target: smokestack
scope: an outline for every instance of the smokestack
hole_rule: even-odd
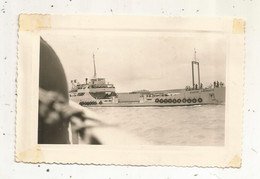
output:
[[[86,84],[88,83],[88,78],[85,78]]]

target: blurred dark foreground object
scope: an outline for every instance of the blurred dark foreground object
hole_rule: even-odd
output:
[[[68,101],[68,90],[66,77],[61,63],[58,57],[54,51],[46,41],[45,42],[41,37],[40,42],[40,62],[39,91],[39,98],[38,121],[38,144],[61,144],[78,143],[78,134],[81,134],[83,138],[84,132],[82,132],[87,126],[84,122],[87,118],[82,110],[76,109],[69,106]],[[72,137],[72,141],[70,141],[69,136],[69,124],[71,124]],[[98,120],[94,123],[100,123]]]
[[[99,126],[108,126],[95,118],[95,117],[91,118],[86,116],[86,111],[71,106],[67,104],[65,99],[61,95],[56,92],[51,91],[47,91],[40,88],[39,91],[39,113],[38,111],[39,119],[39,126],[44,126],[45,131],[39,131],[46,135],[39,135],[44,138],[40,139],[45,142],[40,144],[50,144],[49,142],[58,142],[62,139],[64,143],[70,143],[69,138],[65,142],[65,138],[61,135],[67,134],[68,128],[68,124],[71,123],[72,139],[72,143],[77,144],[79,143],[79,136],[87,143],[95,144],[99,144],[99,141],[92,136],[91,141],[85,140],[88,128]],[[64,130],[58,130],[63,127],[64,127]],[[56,143],[51,143],[52,145]]]
[[[39,83],[39,87],[43,89],[48,91],[52,91],[56,92],[64,97],[66,103],[68,103],[68,90],[67,81],[63,67],[58,57],[55,52],[48,43],[41,38],[40,41],[40,68]]]
[[[40,41],[40,62],[39,87],[44,90],[51,91],[55,92],[60,95],[62,99],[64,104],[68,104],[68,90],[66,78],[63,68],[58,57],[52,48],[41,38]],[[43,120],[43,116],[39,114],[45,110],[40,108],[44,105],[39,104],[39,108],[38,131],[38,144],[66,144],[70,143],[69,140],[68,125],[68,121],[64,120],[59,120],[54,123],[50,125],[48,120]],[[54,113],[49,113],[49,118],[57,114]]]
[[[78,143],[78,137],[77,133],[87,126],[82,122],[87,119],[84,112],[75,108],[70,107],[66,102],[65,98],[56,92],[50,91],[46,91],[40,88],[39,91],[39,108],[38,115],[39,119],[38,142],[40,144],[69,144],[68,125],[71,121],[72,126],[72,130],[76,138],[74,138],[74,143]]]

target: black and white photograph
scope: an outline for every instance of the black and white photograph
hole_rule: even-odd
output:
[[[225,125],[225,79],[227,44],[226,35],[215,33],[186,33],[147,31],[108,31],[103,32],[99,30],[93,31],[83,30],[79,33],[68,30],[61,32],[49,32],[42,35],[40,41],[40,75],[39,80],[40,94],[38,140],[39,144],[74,143],[69,141],[68,122],[72,115],[85,122],[84,116],[78,116],[78,110],[64,111],[57,112],[49,106],[59,102],[59,97],[63,97],[62,103],[70,100],[92,111],[98,115],[102,116],[102,121],[93,121],[97,125],[91,129],[94,133],[88,133],[92,138],[87,144],[109,144],[109,137],[114,145],[113,138],[120,138],[117,133],[104,134],[95,132],[95,128],[105,124],[109,125],[116,125],[118,129],[152,145],[169,145],[220,146],[224,145]],[[88,126],[74,126],[83,132],[88,130]],[[125,137],[122,144],[127,144]],[[83,140],[81,144],[87,143]],[[49,100],[46,96],[50,96]]]
[[[237,19],[213,19],[110,16],[111,17],[94,16],[23,15],[22,15],[19,20],[20,24],[19,39],[18,88],[17,161],[40,162],[115,164],[153,165],[202,166],[218,166],[237,167],[241,165],[241,149],[243,78],[243,65],[244,21]]]

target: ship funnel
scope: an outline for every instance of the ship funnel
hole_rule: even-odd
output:
[[[95,54],[93,52],[93,58],[94,70],[94,74],[93,78],[96,78],[97,74],[96,76],[96,71],[95,58]]]
[[[196,55],[197,51],[196,53],[196,49],[194,49],[194,60],[192,62],[192,86],[194,90],[195,88],[200,89],[201,88],[200,77],[200,73],[199,62],[195,61],[197,60]],[[197,64],[198,78],[198,82],[197,87],[194,81],[194,66],[196,66]]]

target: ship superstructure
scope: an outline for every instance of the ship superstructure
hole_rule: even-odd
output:
[[[115,89],[114,85],[106,82],[105,78],[101,78],[97,77],[95,59],[95,55],[93,54],[94,73],[93,78],[91,78],[88,82],[88,78],[85,78],[85,83],[80,83],[76,81],[78,80],[71,80],[72,89],[70,90],[69,95],[71,99],[77,102],[83,102],[87,104],[96,104],[98,100],[100,104],[104,102],[112,102],[116,96]]]

